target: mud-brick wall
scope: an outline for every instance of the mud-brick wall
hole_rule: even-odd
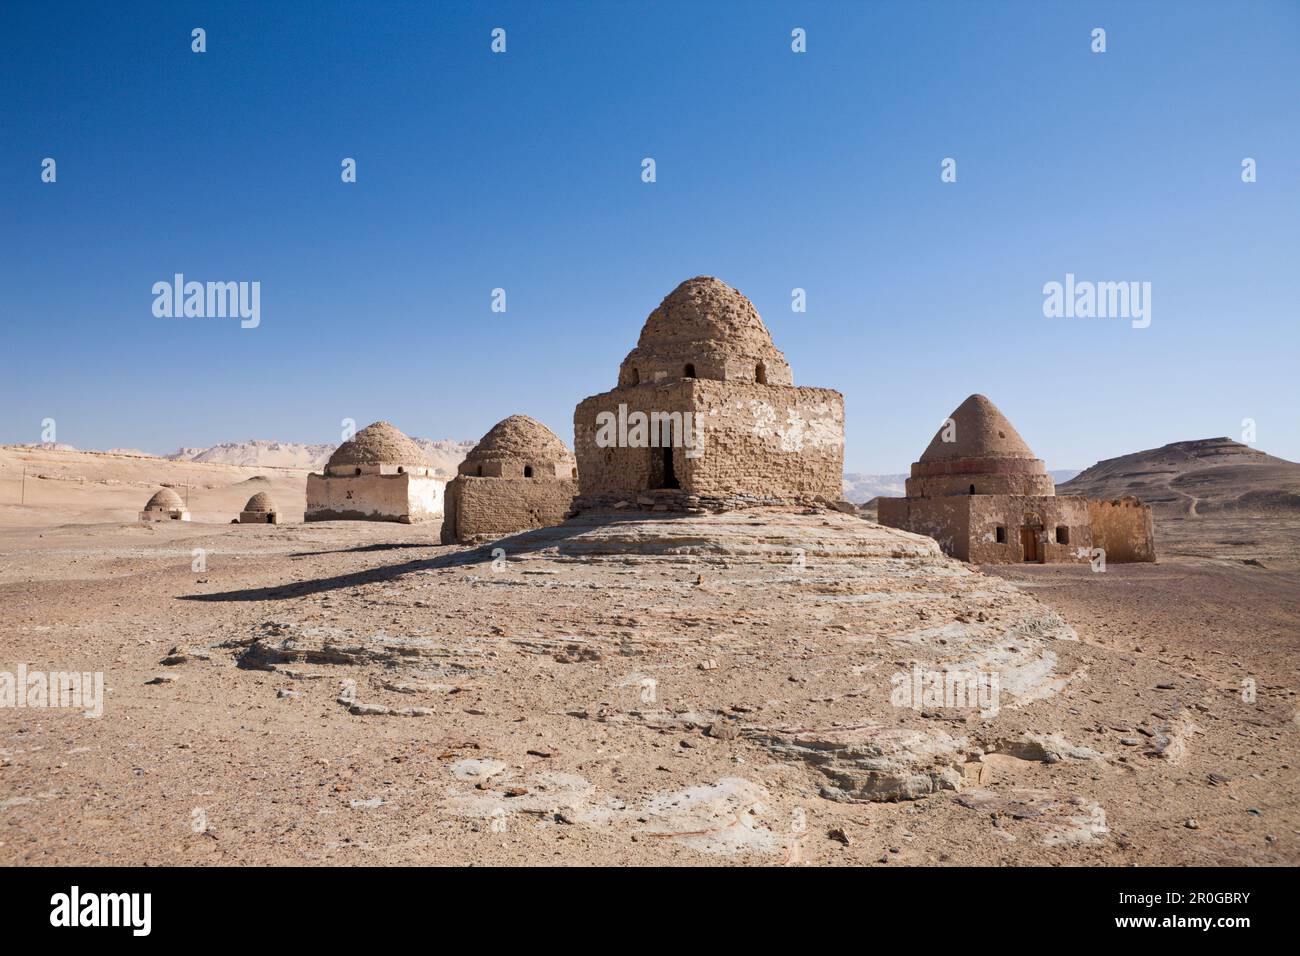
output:
[[[1154,524],[1151,509],[1134,497],[1107,501],[1092,500],[1088,502],[1092,531],[1093,546],[1104,550],[1106,562],[1155,562]]]
[[[597,419],[603,411],[618,416],[620,404],[626,405],[628,414],[637,411],[646,413],[691,411],[692,391],[690,384],[681,380],[663,385],[650,384],[616,389],[583,400],[574,411],[574,448],[581,492],[585,495],[604,494],[630,494],[657,486],[656,456],[661,454],[657,448],[602,447],[597,444]],[[679,479],[684,478],[682,449],[675,449],[674,460]]]
[[[945,554],[963,560],[968,560],[970,537],[968,532],[970,515],[969,497],[952,496],[930,499],[882,498],[878,502],[878,522],[882,525],[898,528],[933,538]]]
[[[824,497],[837,501],[843,496],[844,406],[842,394],[830,389],[721,382],[702,380],[694,383],[693,405],[702,413],[704,441],[700,456],[684,464],[692,493],[711,496],[738,494],[783,498]]]
[[[1085,499],[1069,496],[976,495],[966,497],[970,504],[968,561],[979,564],[1016,563],[1026,560],[1021,530],[1027,525],[1042,526],[1037,532],[1037,552],[1041,563],[1087,563],[1092,545],[1088,505]],[[998,543],[996,538],[999,525],[1005,530],[1005,543]]]
[[[328,476],[309,474],[307,481],[307,499],[305,520],[384,520],[412,522],[442,518],[445,479],[413,476],[409,474],[392,475]]]
[[[530,529],[561,524],[578,489],[577,482],[571,479],[539,478],[480,478],[473,476],[460,476],[449,485],[442,534],[443,544],[470,543],[487,538],[495,538]]]
[[[630,495],[662,486],[662,452],[657,447],[600,447],[597,443],[599,414],[618,414],[620,404],[626,405],[628,413],[695,413],[692,432],[696,454],[686,447],[673,447],[673,468],[683,493],[716,497],[736,495],[782,498],[826,497],[837,501],[842,495],[844,416],[843,398],[836,390],[702,380],[683,380],[621,388],[584,400],[575,411],[575,449],[582,495],[621,493]]]

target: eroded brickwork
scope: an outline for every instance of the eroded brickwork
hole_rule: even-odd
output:
[[[842,498],[844,407],[842,395],[830,389],[793,386],[789,368],[747,298],[715,279],[703,277],[684,282],[649,316],[638,344],[621,367],[618,388],[583,400],[575,410],[574,423],[580,490],[577,509],[654,502],[655,507],[721,510],[738,501],[832,503]]]
[[[577,490],[577,482],[572,479],[501,478],[460,476],[448,486],[442,535],[443,544],[471,544],[499,538],[521,531],[560,524],[568,513]]]
[[[441,539],[443,544],[475,544],[525,530],[559,524],[566,518],[577,490],[576,461],[566,445],[543,424],[525,415],[513,415],[494,426],[458,466],[458,476],[448,485]]]
[[[1155,562],[1154,520],[1150,509],[1133,496],[1109,501],[1089,500],[1089,507],[1093,546],[1104,550],[1107,561],[1122,562]]]

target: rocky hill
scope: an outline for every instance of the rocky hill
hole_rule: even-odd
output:
[[[1219,512],[1265,513],[1300,512],[1300,464],[1278,458],[1225,437],[1176,442],[1157,448],[1101,461],[1057,488],[1059,494],[1079,494],[1095,498],[1112,498],[1133,494],[1152,506],[1158,516],[1203,516]]]

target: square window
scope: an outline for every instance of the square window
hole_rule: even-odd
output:
[[[1006,543],[1006,527],[998,525],[995,530],[996,543],[1002,544]]]
[[[1069,529],[1065,526],[1057,526],[1055,534],[1056,543],[1061,544],[1069,544]]]

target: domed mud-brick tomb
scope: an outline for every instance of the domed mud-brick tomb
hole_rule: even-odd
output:
[[[530,529],[560,524],[568,512],[577,489],[575,458],[561,439],[539,421],[524,415],[513,415],[494,426],[458,466],[458,475],[447,486],[441,539],[444,544],[479,542]]]
[[[305,520],[377,520],[410,523],[442,517],[445,479],[435,477],[435,470],[418,446],[390,423],[382,421],[367,426],[337,448],[329,459],[322,474],[308,474]]]
[[[575,510],[636,506],[664,510],[720,510],[757,504],[830,504],[842,498],[844,409],[842,396],[835,390],[795,386],[790,368],[753,305],[744,295],[714,277],[696,277],[678,285],[647,318],[636,346],[623,361],[615,389],[583,400],[574,412],[575,446],[580,488]]]
[[[983,394],[967,397],[940,428],[906,479],[904,498],[881,498],[878,502],[879,523],[930,536],[950,555],[974,563],[1045,563],[1093,561],[1100,549],[1111,562],[1155,560],[1151,510],[1134,498],[1096,502],[1080,496],[1056,496],[1053,478],[999,409]]]
[[[250,497],[239,516],[238,523],[261,524],[279,524],[279,517],[278,512],[273,501],[266,492],[259,492]]]
[[[191,517],[182,498],[172,488],[163,488],[157,492],[148,500],[143,511],[139,512],[139,520],[143,522],[158,522],[175,520],[184,521],[190,521]]]

